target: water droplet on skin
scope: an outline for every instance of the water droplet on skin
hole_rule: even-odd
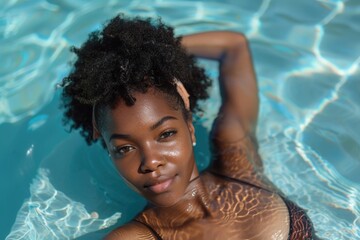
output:
[[[194,198],[197,192],[196,189],[193,189],[192,192],[191,196],[192,195]]]
[[[186,209],[187,212],[191,212],[193,208],[193,205],[189,203]]]

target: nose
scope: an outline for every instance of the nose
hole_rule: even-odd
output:
[[[153,172],[157,170],[160,167],[165,165],[166,163],[166,161],[164,157],[156,147],[147,146],[147,147],[143,149],[143,152],[141,162],[140,171],[143,173]]]

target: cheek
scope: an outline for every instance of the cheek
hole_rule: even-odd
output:
[[[142,194],[141,193],[140,189],[137,189],[142,185],[137,181],[139,181],[138,170],[138,166],[135,166],[135,164],[126,164],[128,163],[122,164],[117,163],[119,162],[114,162],[115,165],[120,175],[124,181],[131,189],[140,194]]]
[[[113,164],[114,164],[118,172],[124,180],[128,181],[127,182],[132,184],[135,185],[136,177],[138,170],[138,165],[133,162],[129,161],[130,162],[121,162],[121,160],[113,160]]]
[[[191,171],[193,167],[194,163],[193,152],[191,143],[185,142],[185,141],[180,144],[178,144],[176,148],[171,154],[171,158],[178,169],[182,171],[183,174],[188,175]]]
[[[181,165],[183,163],[188,162],[189,156],[190,158],[192,149],[188,146],[192,145],[186,141],[182,140],[184,141],[177,141],[163,148],[163,150],[159,153],[164,157],[170,162],[176,162],[176,163]]]

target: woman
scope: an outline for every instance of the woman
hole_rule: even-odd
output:
[[[232,32],[209,32],[174,38],[173,29],[158,22],[136,18],[131,20],[118,15],[108,23],[101,32],[92,33],[80,49],[73,49],[78,57],[73,70],[64,81],[63,97],[66,121],[75,129],[79,128],[89,144],[100,139],[119,172],[129,186],[147,199],[150,203],[134,220],[110,233],[105,239],[310,239],[314,238],[312,226],[304,211],[286,199],[267,181],[262,172],[262,163],[258,154],[255,134],[258,111],[257,84],[247,43],[243,35]],[[193,148],[196,142],[191,113],[198,109],[197,100],[207,98],[206,90],[210,83],[203,70],[197,66],[190,55],[219,61],[222,103],[211,133],[213,160],[208,170],[200,174],[195,163]]]

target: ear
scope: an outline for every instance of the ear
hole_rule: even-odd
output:
[[[188,127],[191,137],[192,143],[196,143],[195,130],[194,126],[192,122],[192,120],[188,120],[187,123]]]

